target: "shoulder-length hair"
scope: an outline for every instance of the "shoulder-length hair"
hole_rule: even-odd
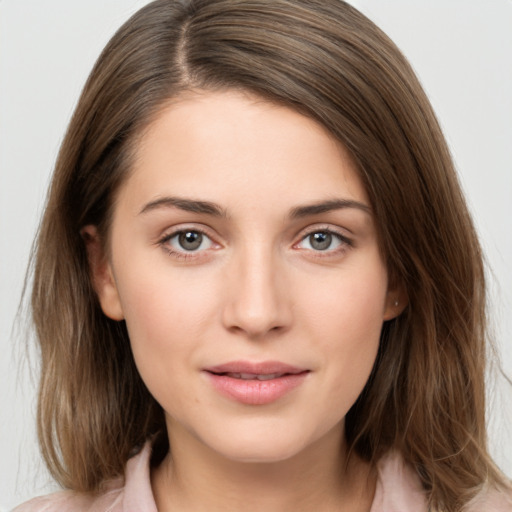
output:
[[[326,127],[351,153],[370,198],[382,250],[392,279],[406,287],[409,303],[402,315],[383,326],[378,358],[366,387],[346,418],[346,435],[349,448],[373,464],[389,449],[397,449],[417,471],[435,509],[458,511],[486,483],[504,483],[486,449],[484,372],[486,359],[485,288],[481,252],[443,135],[428,100],[406,59],[382,31],[356,10],[340,0],[156,0],[139,11],[117,32],[98,59],[85,87],[60,150],[38,238],[33,266],[32,310],[42,357],[38,415],[39,438],[43,454],[54,477],[65,487],[90,492],[98,490],[103,482],[122,473],[127,460],[146,440],[165,430],[162,410],[146,389],[135,367],[125,326],[104,316],[90,281],[86,250],[80,232],[84,225],[95,224],[106,240],[116,192],[129,173],[138,137],[166,102],[186,90],[246,90],[306,114]]]

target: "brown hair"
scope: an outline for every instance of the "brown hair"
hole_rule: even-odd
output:
[[[165,429],[162,410],[148,392],[135,368],[125,326],[103,315],[90,281],[86,252],[80,229],[92,223],[106,236],[117,189],[129,172],[137,137],[166,101],[187,89],[243,89],[296,109],[323,124],[352,154],[369,195],[391,278],[404,283],[410,303],[402,315],[384,325],[378,357],[368,384],[346,418],[347,442],[361,456],[374,463],[392,447],[417,469],[435,510],[458,511],[486,484],[507,485],[489,457],[486,446],[484,373],[486,359],[485,288],[481,253],[444,138],[428,101],[409,64],[393,43],[369,20],[341,0],[156,0],[136,13],[114,36],[97,61],[76,108],[58,158],[35,253],[32,310],[42,355],[38,416],[39,437],[43,454],[54,477],[65,487],[81,491],[96,491],[105,480],[121,474],[128,458],[144,441]]]

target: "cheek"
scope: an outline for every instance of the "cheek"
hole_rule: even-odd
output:
[[[359,268],[352,268],[337,279],[331,279],[329,285],[323,292],[317,291],[311,294],[312,299],[309,303],[309,336],[316,340],[316,347],[322,358],[321,365],[325,370],[325,378],[327,383],[325,400],[338,403],[345,414],[355,401],[367,382],[375,361],[379,345],[387,294],[387,275],[383,265],[377,263]]]
[[[165,262],[161,263],[140,265],[134,264],[126,265],[126,272],[121,272],[117,280],[120,299],[129,330],[133,335],[133,343],[139,343],[139,338],[144,338],[147,343],[153,344],[173,338],[182,338],[184,334],[198,331],[214,310],[214,283],[208,282],[206,274],[201,272],[185,272],[171,268]]]
[[[147,269],[140,268],[128,275],[120,273],[118,281],[118,287],[135,362],[142,378],[150,391],[158,401],[164,396],[166,389],[179,387],[183,381],[180,377],[185,369],[193,365],[194,355],[205,338],[207,328],[216,312],[214,300],[213,286],[205,286],[204,279],[200,285],[183,272],[171,272],[168,267],[155,265]]]
[[[329,275],[323,280],[316,280],[315,285],[305,283],[304,289],[308,293],[302,293],[305,302],[302,309],[306,311],[312,325],[317,329],[329,331],[326,339],[338,338],[359,345],[371,342],[380,331],[383,322],[387,299],[387,272],[378,255],[370,253],[366,258],[356,264],[347,266]],[[296,295],[300,295],[300,290],[296,290]]]

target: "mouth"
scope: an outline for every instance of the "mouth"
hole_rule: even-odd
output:
[[[235,379],[248,380],[254,380],[265,381],[275,379],[282,377],[286,375],[290,375],[292,374],[284,373],[258,374],[226,372],[227,373],[214,373],[217,375],[221,375]]]
[[[280,362],[269,362],[257,363],[238,361],[204,369],[213,388],[222,395],[230,399],[246,405],[263,405],[277,401],[302,384],[311,370],[288,365]]]
[[[205,368],[205,371],[216,374],[228,375],[233,378],[253,379],[257,377],[276,376],[280,376],[288,374],[292,375],[301,373],[308,370],[305,368],[298,367],[278,361],[265,361],[261,362],[241,361],[233,361],[222,364]]]

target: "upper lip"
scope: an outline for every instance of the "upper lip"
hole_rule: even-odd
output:
[[[205,368],[204,369],[205,371],[216,374],[233,373],[261,375],[282,374],[295,374],[302,373],[309,370],[291,365],[277,361],[249,362],[251,361],[232,361],[222,364]]]

